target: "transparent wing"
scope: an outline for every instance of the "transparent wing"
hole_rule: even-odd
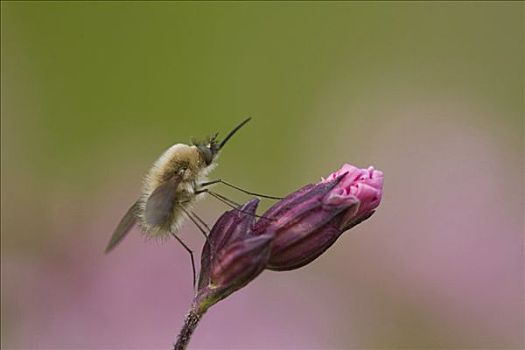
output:
[[[119,244],[135,224],[137,219],[138,201],[131,206],[119,223],[117,227],[114,231],[108,244],[105,250],[105,254],[109,252],[116,247],[115,246]]]
[[[168,223],[173,213],[174,206],[176,201],[176,196],[178,187],[182,179],[181,175],[175,175],[163,184],[156,188],[147,200],[145,208],[144,219],[148,225],[157,226],[162,226]]]

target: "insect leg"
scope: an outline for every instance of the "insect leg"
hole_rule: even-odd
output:
[[[208,235],[206,231],[201,225],[202,223],[207,228],[208,232],[210,231],[209,227],[204,223],[204,221],[197,216],[192,211],[191,213],[185,208],[181,205],[180,207],[182,210],[186,215],[197,227],[205,237],[207,240],[208,236]],[[194,217],[194,214],[198,218],[197,221]],[[200,223],[198,222],[199,220],[200,222]]]
[[[233,209],[261,219],[264,219],[273,221],[273,220],[260,215],[254,214],[244,211],[238,208],[241,206],[241,205],[219,194],[208,189],[204,189],[196,191],[195,190],[195,194],[206,193],[210,194],[213,197],[217,199]]]
[[[279,200],[284,199],[280,197],[271,196],[258,193],[254,192],[248,191],[232,184],[225,181],[221,179],[210,181],[199,184],[200,187],[204,187],[218,183],[221,183],[227,186],[235,189],[246,194],[270,199]]]
[[[195,194],[206,193],[210,194],[210,195],[234,209],[238,209],[241,205],[238,203],[216,192],[212,191],[209,189],[203,189],[195,192]]]
[[[194,259],[193,252],[175,233],[171,233],[171,234],[184,248],[190,255],[192,267],[193,277],[193,286],[195,289],[196,283],[196,272]]]
[[[207,232],[211,231],[210,227],[207,224],[207,223],[194,212],[192,211],[189,212],[200,222],[201,226],[202,225],[206,228]]]
[[[242,205],[230,199],[225,196],[213,191],[209,190],[208,189],[208,193],[214,196],[219,199],[224,201],[230,203],[232,207],[239,207]]]

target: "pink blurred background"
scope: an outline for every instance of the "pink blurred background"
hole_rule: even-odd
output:
[[[214,176],[259,192],[282,195],[332,172],[345,161],[362,167],[373,165],[385,173],[385,194],[375,216],[343,235],[331,249],[310,265],[293,272],[265,272],[250,285],[210,309],[195,334],[190,349],[424,348],[523,349],[524,309],[523,229],[524,205],[523,3],[102,3],[2,2],[2,151],[1,314],[2,348],[108,348],[170,348],[192,298],[191,271],[188,255],[174,240],[161,244],[145,241],[137,229],[110,256],[102,252],[116,223],[139,192],[142,175],[161,151],[171,144],[227,130],[248,114],[254,119],[226,148]],[[210,198],[198,204],[197,211],[211,223],[227,208]],[[203,243],[201,234],[187,222],[181,236],[198,252]],[[217,187],[239,202],[250,199],[244,195]]]

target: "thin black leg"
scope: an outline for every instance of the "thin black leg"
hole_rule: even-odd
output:
[[[190,255],[192,267],[193,275],[193,288],[197,287],[196,286],[196,271],[194,259],[193,252],[176,234],[172,233],[171,234],[184,248]]]
[[[211,230],[210,228],[205,221],[198,216],[194,211],[190,211],[190,212],[200,223],[202,225],[206,228],[207,232],[210,232]]]
[[[274,221],[274,220],[255,214],[250,213],[240,209],[239,208],[241,205],[219,194],[208,189],[204,189],[196,191],[195,190],[195,194],[206,193],[210,194],[212,196],[233,209],[258,218],[267,220]]]
[[[187,209],[182,206],[179,206],[186,215],[195,225],[201,232],[205,237],[207,240],[208,236],[208,235],[206,231],[192,215],[191,213],[186,210]],[[208,230],[209,233],[209,228],[205,225]],[[199,220],[201,220],[200,217]]]
[[[219,198],[219,199],[229,203],[233,207],[239,207],[242,205],[228,198],[227,197],[216,192],[211,190],[208,190],[208,193]]]
[[[284,199],[280,197],[271,196],[258,193],[249,191],[241,188],[225,181],[221,179],[216,179],[218,180],[214,180],[207,182],[206,182],[199,184],[200,187],[204,187],[218,183],[221,183],[227,186],[235,189],[246,194],[270,199],[279,200]]]

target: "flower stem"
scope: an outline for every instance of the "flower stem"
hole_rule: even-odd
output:
[[[184,324],[178,336],[175,344],[173,350],[185,350],[189,343],[192,335],[197,326],[200,319],[205,311],[196,307],[192,307],[184,320]]]

